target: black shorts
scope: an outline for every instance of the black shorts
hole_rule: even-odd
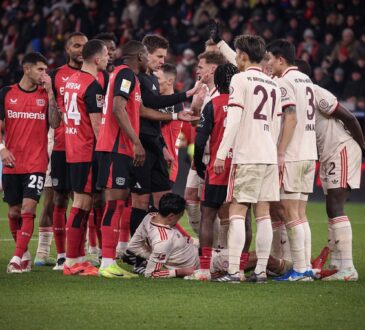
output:
[[[26,198],[32,199],[38,202],[41,196],[43,190],[45,177],[45,173],[32,173],[28,174],[2,174],[2,181],[4,193],[4,202],[8,203],[11,206],[22,204],[23,199]]]
[[[127,189],[131,188],[131,184],[133,173],[133,160],[131,157],[121,154],[110,152],[98,152],[99,172],[98,170],[97,188],[123,189]]]
[[[66,151],[52,151],[51,158],[51,170],[52,186],[54,190],[60,193],[67,193],[71,191],[71,188],[69,174],[70,176],[69,169],[69,165],[66,161]]]
[[[207,175],[205,182],[203,186],[201,201],[201,205],[207,207],[218,209],[224,204],[226,200],[227,190],[227,186],[225,185],[213,185],[209,184],[209,179]]]
[[[158,137],[150,136],[141,133],[140,138],[146,153],[146,159],[143,166],[139,167],[133,167],[133,172],[135,177],[135,181],[133,185],[132,192],[140,194],[145,194],[155,192],[161,192],[171,190],[167,163],[164,158],[161,148],[158,144]]]
[[[72,191],[78,193],[96,193],[101,191],[96,186],[98,171],[98,165],[96,159],[91,162],[69,163],[70,178],[71,188]]]

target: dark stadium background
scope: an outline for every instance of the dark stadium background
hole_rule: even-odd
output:
[[[211,18],[219,19],[223,25],[222,37],[231,47],[235,37],[241,33],[260,34],[267,42],[280,37],[290,39],[297,47],[297,56],[308,61],[313,68],[312,81],[329,90],[336,95],[346,107],[355,113],[364,131],[365,127],[365,1],[357,0],[324,0],[320,1],[308,0],[223,0],[219,1],[209,0],[196,1],[192,0],[67,0],[54,1],[32,0],[2,0],[0,6],[0,87],[17,82],[22,74],[20,63],[25,53],[31,50],[39,51],[45,55],[49,61],[50,70],[65,63],[64,41],[68,34],[74,31],[81,31],[91,38],[99,32],[110,32],[115,34],[119,46],[132,39],[141,40],[144,35],[157,32],[170,40],[170,48],[167,61],[177,65],[178,74],[176,90],[185,90],[192,86],[195,78],[196,56],[204,50],[204,43],[209,37],[208,23]],[[362,189],[351,194],[351,200],[362,200],[365,195],[365,183],[363,174]],[[185,178],[182,170],[176,190],[181,192]],[[321,190],[316,184],[316,192],[314,198],[324,198]],[[181,155],[183,170],[187,159],[184,150]],[[121,56],[119,51],[117,63]]]

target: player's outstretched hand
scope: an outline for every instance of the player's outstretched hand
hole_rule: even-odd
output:
[[[285,162],[285,155],[280,153],[278,153],[278,163],[279,171],[279,175],[282,176],[284,172]]]
[[[225,161],[217,158],[214,164],[214,172],[218,175],[224,172],[224,167]]]
[[[199,92],[200,90],[203,86],[203,84],[202,79],[198,80],[197,80],[193,88],[187,91],[186,94],[188,98],[189,98]]]
[[[200,117],[198,116],[193,116],[191,111],[182,111],[178,112],[178,120],[189,122],[196,121],[200,119]]]
[[[168,167],[171,167],[174,161],[174,159],[165,146],[163,149],[163,152],[164,158],[168,165]]]
[[[51,79],[49,75],[45,73],[45,74],[42,75],[41,79],[43,86],[46,90],[48,93],[52,91],[52,84]]]
[[[195,269],[192,267],[186,267],[188,268],[176,269],[176,277],[183,277],[187,276],[192,275]]]
[[[7,167],[13,168],[15,165],[15,158],[11,151],[10,151],[6,148],[5,148],[0,151],[0,153],[1,159],[4,166]]]
[[[221,30],[220,25],[218,22],[213,19],[212,19],[209,21],[209,25],[210,37],[216,44],[221,41]]]
[[[145,151],[141,143],[139,142],[134,145],[134,158],[133,165],[137,167],[141,166],[144,164],[145,158]]]

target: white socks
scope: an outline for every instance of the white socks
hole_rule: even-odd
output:
[[[109,266],[117,262],[112,258],[102,258],[101,264],[100,268],[104,268]]]
[[[304,231],[305,237],[305,243],[304,241],[305,247],[305,257],[307,270],[308,270],[312,269],[311,260],[311,232],[309,224],[307,219],[302,219],[302,223]]]
[[[198,201],[188,201],[187,199],[186,204],[186,212],[188,217],[189,223],[194,232],[198,235],[199,235],[201,217],[200,202]]]
[[[52,240],[53,236],[53,232],[52,227],[39,227],[39,234],[38,245],[37,249],[36,256],[41,257],[49,257]]]
[[[230,222],[228,232],[228,248],[229,258],[228,256],[229,261],[228,274],[234,274],[239,272],[240,260],[241,255],[245,242],[246,237],[245,228],[245,217],[238,215],[234,215],[230,217]]]
[[[257,262],[255,270],[256,275],[262,272],[266,272],[267,264],[270,253],[273,237],[273,233],[271,223],[271,219],[269,215],[255,219],[257,224],[256,243],[256,248]]]
[[[291,254],[293,262],[293,269],[298,272],[302,273],[306,271],[307,267],[306,265],[305,250],[305,234],[303,226],[301,220],[293,220],[286,223],[286,227],[290,244],[291,250]]]
[[[278,259],[282,259],[290,261],[292,261],[290,246],[286,228],[284,222],[280,221],[272,221],[272,225],[273,237],[271,253],[272,256]]]
[[[342,216],[330,219],[330,225],[332,228],[334,240],[335,249],[337,249],[340,261],[340,265],[338,265],[340,269],[352,268],[354,267],[353,263],[352,252],[352,231],[351,224],[347,216]]]

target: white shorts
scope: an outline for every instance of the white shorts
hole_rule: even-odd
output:
[[[199,198],[201,197],[204,180],[199,177],[196,170],[195,170],[191,168],[190,167],[187,178],[186,188],[198,189],[198,194]]]
[[[281,184],[280,197],[281,200],[285,199],[298,200],[308,200],[308,194],[313,192],[313,188],[315,173],[315,160],[305,160],[307,161],[290,162],[286,162],[285,165],[283,176]]]
[[[360,146],[353,140],[349,140],[339,146],[334,154],[326,161],[320,164],[320,177],[324,193],[327,196],[327,189],[345,188],[349,187],[352,189],[356,189],[360,188],[362,155]]]
[[[279,193],[280,186],[279,185],[279,179],[278,166],[275,164],[237,164],[232,166],[227,191],[227,202],[231,202],[233,198],[239,203],[256,203],[260,201],[265,201],[269,202],[274,201],[279,201],[280,198]]]
[[[48,148],[47,146],[48,156],[49,160],[47,169],[46,174],[44,186],[46,188],[51,188],[52,186],[52,179],[50,175],[51,171],[51,156],[53,148],[54,142],[54,130],[51,128],[50,127],[48,134]]]

